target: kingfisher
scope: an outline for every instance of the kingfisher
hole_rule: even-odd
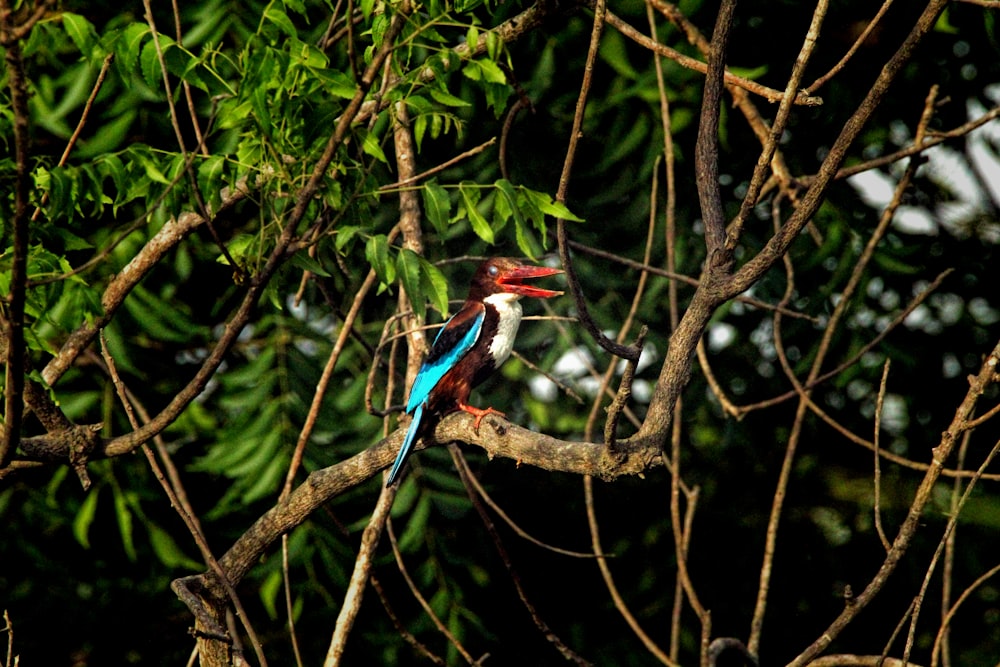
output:
[[[483,409],[468,405],[471,390],[495,372],[509,357],[522,316],[521,297],[546,298],[558,296],[563,292],[544,289],[525,284],[523,280],[563,273],[558,269],[527,265],[513,258],[491,258],[482,263],[473,275],[467,299],[462,306],[444,325],[435,338],[430,351],[422,365],[412,387],[405,412],[413,417],[385,485],[391,486],[398,476],[424,426],[426,415],[442,416],[460,409],[475,416],[474,429],[477,433],[483,417],[490,414],[505,416],[491,407]]]

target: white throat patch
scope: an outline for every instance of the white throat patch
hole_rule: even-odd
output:
[[[498,330],[490,346],[490,352],[494,359],[497,368],[504,363],[511,353],[514,341],[522,316],[522,308],[519,302],[520,295],[508,293],[496,293],[485,298],[484,302],[493,306],[499,314]]]

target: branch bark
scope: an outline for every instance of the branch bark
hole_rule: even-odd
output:
[[[9,292],[6,298],[6,311],[3,324],[7,341],[4,395],[5,408],[3,430],[0,439],[0,468],[6,467],[13,455],[20,437],[23,404],[25,351],[24,324],[30,225],[29,202],[31,176],[29,168],[30,144],[27,87],[19,41],[23,35],[20,29],[31,25],[19,26],[10,23],[11,13],[7,0],[0,1],[0,44],[4,49],[13,118],[15,142],[15,204],[13,222],[13,241]]]

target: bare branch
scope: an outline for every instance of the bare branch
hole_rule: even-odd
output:
[[[1000,364],[1000,341],[984,361],[978,374],[970,380],[970,388],[958,408],[954,418],[938,444],[932,451],[932,463],[918,488],[906,517],[893,543],[893,547],[878,571],[863,591],[854,599],[854,603],[843,610],[818,638],[790,663],[788,667],[804,667],[826,648],[881,589],[906,552],[916,533],[924,510],[931,497],[932,491],[948,458],[951,454],[967,424],[983,391],[998,380],[997,369]]]
[[[704,74],[708,72],[708,64],[685,55],[644,35],[612,12],[608,11],[605,18],[606,22],[630,39],[661,56],[665,57],[688,69]],[[785,93],[738,76],[732,73],[727,69],[724,74],[724,80],[727,86],[735,86],[762,97],[771,102],[778,102],[784,98]],[[793,97],[793,104],[807,106],[820,106],[823,102],[821,98],[812,96],[804,91],[800,91]]]
[[[717,17],[708,58],[708,69],[704,89],[695,150],[695,175],[705,232],[706,252],[706,265],[703,271],[703,280],[712,281],[729,272],[732,262],[731,252],[727,253],[725,247],[725,222],[719,183],[719,164],[718,143],[720,108],[728,40],[734,19],[736,2],[723,0]]]
[[[15,172],[12,253],[10,264],[9,287],[2,319],[3,333],[7,342],[6,349],[4,395],[4,422],[0,439],[0,468],[7,467],[17,447],[22,423],[25,357],[25,315],[28,255],[30,236],[29,202],[31,179],[29,162],[30,136],[27,83],[19,41],[27,34],[37,17],[49,5],[40,3],[35,16],[19,26],[11,24],[11,10],[7,0],[0,0],[0,42],[3,46],[11,108],[13,115]]]
[[[886,552],[891,549],[891,545],[885,534],[882,524],[881,495],[881,474],[879,448],[882,412],[890,364],[891,360],[887,359],[883,367],[883,372],[876,401],[875,422],[873,438],[874,448],[874,521],[877,534]]]

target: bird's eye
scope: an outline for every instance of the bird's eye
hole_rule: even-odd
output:
[[[493,265],[489,266],[488,271],[491,276],[495,276],[499,274],[499,270],[496,266]]]

